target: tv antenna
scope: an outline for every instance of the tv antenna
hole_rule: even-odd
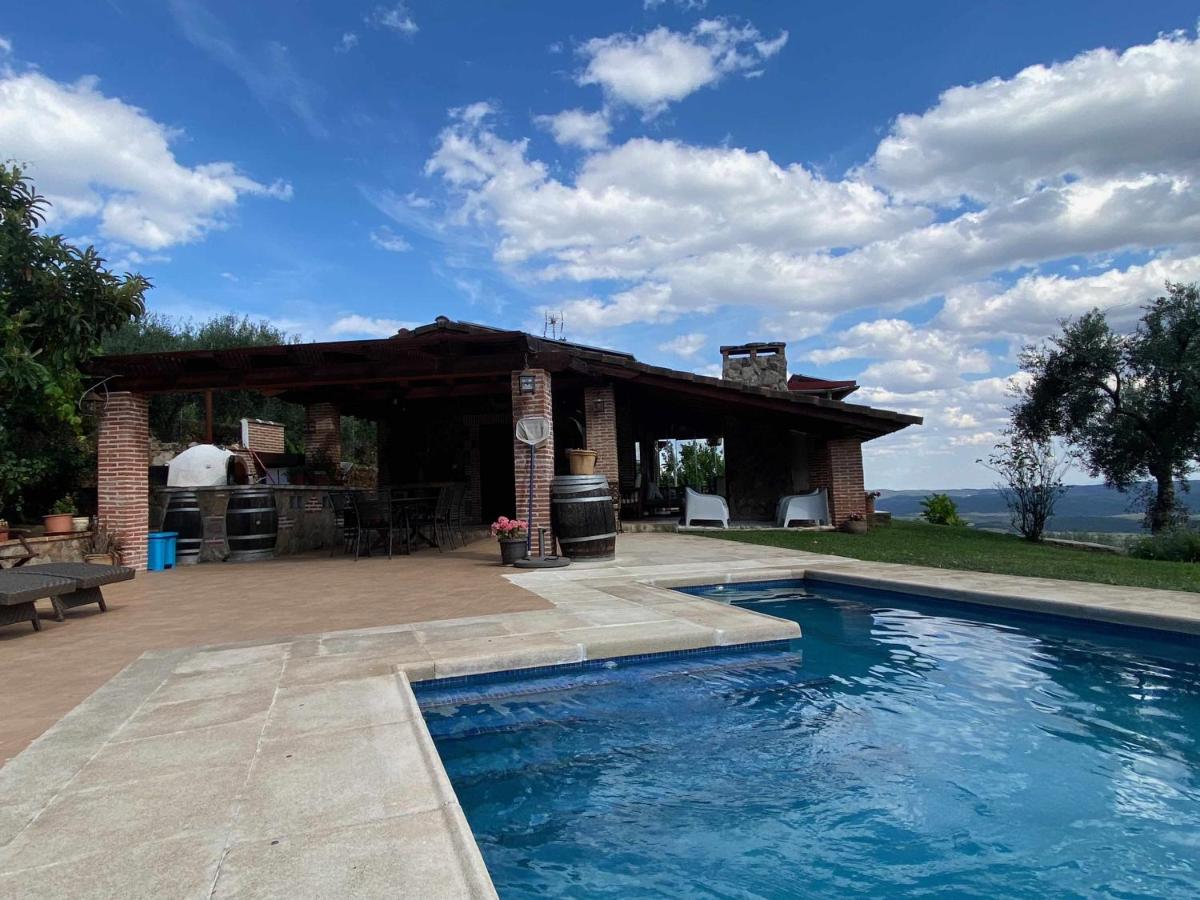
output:
[[[562,311],[556,313],[552,312],[544,312],[544,322],[543,337],[548,339],[560,341],[565,340],[565,321]]]

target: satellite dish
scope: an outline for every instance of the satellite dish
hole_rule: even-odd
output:
[[[548,417],[540,416],[522,417],[516,424],[516,436],[517,440],[534,448],[539,447],[547,441],[551,434],[551,422]]]

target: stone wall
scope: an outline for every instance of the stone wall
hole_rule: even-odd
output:
[[[721,347],[722,361],[722,379],[751,386],[782,390],[787,390],[787,368],[786,347],[785,343],[755,343]]]
[[[785,494],[792,492],[792,461],[789,452],[791,448],[787,431],[779,426],[750,419],[732,418],[726,420],[724,431],[725,437],[726,485],[731,518],[763,521],[773,519],[778,499]]]
[[[55,562],[80,562],[88,548],[91,532],[83,532],[66,535],[57,535],[26,537],[26,542],[36,556],[25,565]],[[0,541],[0,568],[7,568],[12,560],[24,558],[27,553],[19,540]]]

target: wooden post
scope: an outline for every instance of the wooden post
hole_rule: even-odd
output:
[[[212,390],[205,390],[205,441],[208,445],[213,443],[213,401]]]

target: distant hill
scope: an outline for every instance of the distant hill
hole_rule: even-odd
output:
[[[1138,508],[1134,492],[1122,493],[1102,485],[1071,485],[1056,506],[1056,513],[1048,523],[1048,530],[1056,532],[1137,533],[1142,531],[1142,511]],[[917,518],[921,512],[920,500],[932,493],[946,493],[955,500],[961,516],[978,527],[1010,529],[1008,510],[999,492],[994,489],[948,489],[939,491],[928,490],[912,491],[883,491],[876,503],[877,509],[889,512],[897,518]],[[1200,502],[1200,481],[1191,481],[1191,494],[1184,494],[1182,500],[1186,505],[1192,495]]]

